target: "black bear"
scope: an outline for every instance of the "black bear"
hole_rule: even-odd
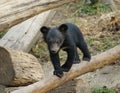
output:
[[[87,45],[83,37],[83,34],[82,33],[77,26],[71,23],[65,23],[57,27],[52,27],[54,28],[47,27],[45,26],[41,27],[40,31],[42,32],[43,36],[44,39],[48,46],[48,48],[50,55],[51,60],[54,67],[54,75],[56,75],[61,78],[63,75],[63,71],[67,72],[68,71],[69,71],[73,63],[79,63],[80,61],[79,55],[78,55],[77,51],[77,47],[82,51],[83,55],[83,60],[88,61],[90,61],[91,57],[91,56],[88,49]],[[61,67],[60,63],[59,54],[60,49],[62,49],[67,52],[67,59],[65,63]]]

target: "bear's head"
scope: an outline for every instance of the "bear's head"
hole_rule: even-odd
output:
[[[66,24],[63,24],[58,27],[54,27],[54,28],[47,27],[45,26],[41,27],[40,31],[42,32],[43,36],[44,39],[47,44],[50,51],[50,52],[55,53],[57,53],[60,49],[63,43],[64,42],[68,27]]]

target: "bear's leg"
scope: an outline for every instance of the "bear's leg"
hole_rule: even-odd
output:
[[[75,57],[73,63],[74,64],[80,63],[80,59],[77,51],[77,47],[76,50]]]
[[[83,60],[86,61],[90,61],[91,57],[91,56],[88,49],[87,45],[85,41],[80,41],[78,45],[79,49],[82,51],[83,55]]]
[[[63,76],[63,72],[61,67],[60,66],[60,62],[59,55],[57,54],[50,53],[50,57],[53,65],[54,66],[54,70],[53,74],[61,78]]]
[[[65,63],[65,64],[62,65],[62,70],[66,72],[68,72],[70,69],[73,63],[75,56],[75,51],[74,47],[70,49],[68,49],[66,50],[67,54],[67,59]]]

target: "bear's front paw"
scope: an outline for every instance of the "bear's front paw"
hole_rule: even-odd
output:
[[[90,58],[86,57],[83,57],[83,60],[86,61],[90,61]]]
[[[76,58],[75,56],[75,60],[74,58],[73,64],[76,64],[80,63],[81,60],[80,59],[78,55]]]
[[[71,69],[66,66],[66,65],[62,65],[62,67],[61,67],[64,72],[67,72]]]
[[[63,75],[63,71],[56,70],[52,73],[55,75],[59,77],[60,78],[62,78],[64,74]]]

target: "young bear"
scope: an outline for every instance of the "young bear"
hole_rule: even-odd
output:
[[[77,47],[82,51],[83,55],[83,60],[88,61],[90,61],[91,57],[91,56],[88,49],[87,45],[83,37],[83,35],[80,30],[77,26],[71,23],[67,23],[63,24],[57,27],[52,28],[48,27],[45,26],[41,27],[40,31],[42,32],[43,36],[44,39],[48,46],[48,48],[50,55],[51,60],[54,67],[54,75],[56,75],[61,78],[63,75],[63,71],[68,72],[70,69],[73,63],[79,63],[80,61],[79,55],[78,55],[77,51]],[[59,52],[62,49],[67,52],[67,58],[65,64],[61,65],[63,66],[60,65]]]

